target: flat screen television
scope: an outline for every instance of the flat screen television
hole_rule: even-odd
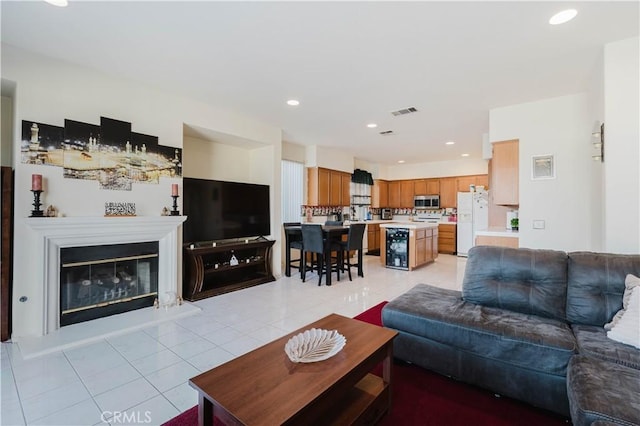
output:
[[[270,235],[270,218],[269,185],[263,185],[191,178],[183,178],[183,214],[187,216],[183,229],[183,243],[264,236]]]

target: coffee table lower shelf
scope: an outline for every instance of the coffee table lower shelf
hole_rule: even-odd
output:
[[[338,402],[332,407],[333,413],[328,413],[327,417],[322,419],[322,424],[339,426],[348,425],[372,425],[378,422],[382,416],[386,413],[389,408],[389,385],[384,383],[381,377],[371,374],[367,374],[363,379]]]

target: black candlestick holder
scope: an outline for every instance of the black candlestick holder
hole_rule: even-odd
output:
[[[171,216],[179,216],[180,214],[180,213],[177,208],[178,208],[177,203],[178,195],[172,195],[173,200],[173,204],[171,212],[170,211]]]
[[[31,191],[34,195],[34,203],[33,201],[34,210],[32,210],[30,218],[31,217],[43,217],[44,215],[43,211],[39,208],[41,207],[40,196],[43,191],[41,190],[31,190]]]

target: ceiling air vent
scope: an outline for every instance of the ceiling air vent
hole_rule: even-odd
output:
[[[409,108],[404,108],[396,111],[392,111],[391,113],[393,116],[397,116],[404,115],[417,112],[418,111],[417,108],[413,107],[407,107]]]
[[[379,134],[384,136],[388,135],[392,135],[393,133],[393,131],[391,130],[385,130],[387,131],[383,131],[379,132]]]

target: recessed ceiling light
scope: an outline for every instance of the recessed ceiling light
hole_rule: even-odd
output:
[[[405,160],[398,160],[398,163],[402,164],[405,163]]]
[[[573,19],[577,14],[577,10],[573,9],[567,9],[556,14],[552,16],[549,20],[549,24],[553,25],[557,25],[565,23]]]
[[[456,143],[453,141],[448,141],[444,143],[447,145],[453,145]]]
[[[301,103],[299,101],[294,99],[291,99],[287,101],[287,104],[291,106],[297,106]]]
[[[371,123],[367,124],[367,127],[370,128],[376,128],[377,126],[377,124],[375,123]]]
[[[467,153],[465,153],[460,155],[463,157],[467,157],[470,155]]]
[[[60,7],[64,7],[68,6],[68,1],[66,0],[44,0],[48,3],[52,5]]]

